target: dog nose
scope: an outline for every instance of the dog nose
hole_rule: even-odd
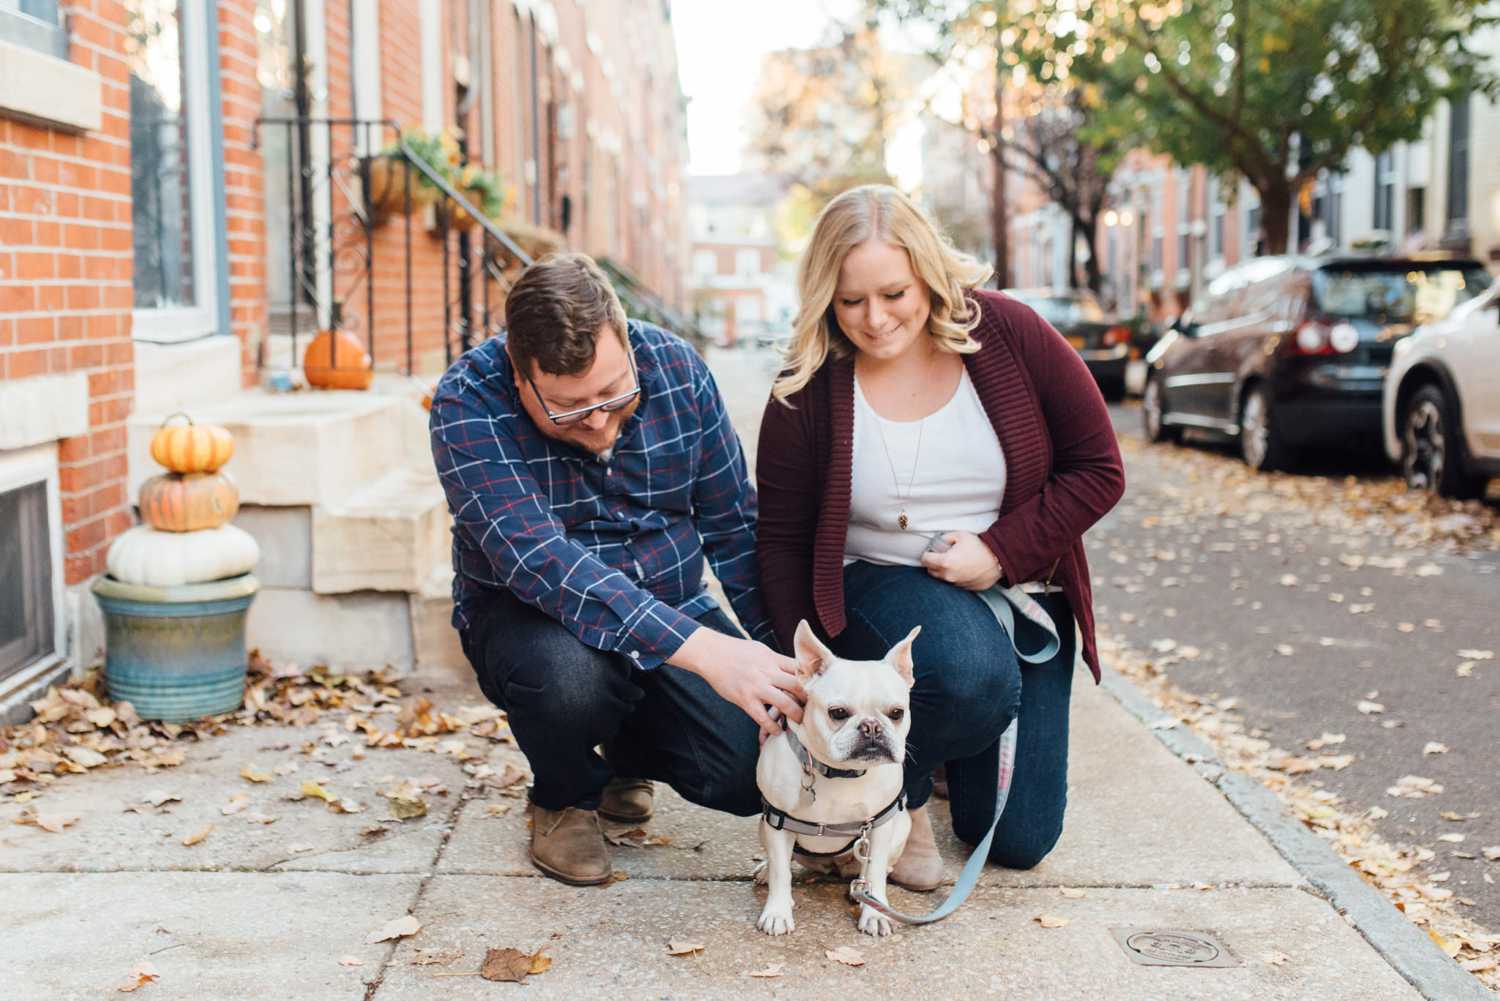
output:
[[[863,736],[872,738],[878,735],[880,731],[880,726],[877,720],[873,718],[865,718],[859,722],[859,731]]]

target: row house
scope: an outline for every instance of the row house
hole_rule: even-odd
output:
[[[566,245],[605,261],[632,314],[674,320],[686,303],[685,129],[668,2],[656,0],[0,0],[0,716],[14,716],[43,684],[98,663],[104,632],[88,586],[104,569],[109,542],[135,522],[135,489],[151,474],[149,435],[175,410],[230,428],[237,442],[228,470],[240,487],[240,524],[262,549],[248,640],[276,660],[405,669],[454,661],[446,510],[427,453],[423,396],[456,353],[499,330],[508,283],[531,256]],[[499,178],[504,211],[480,220],[475,196],[450,184],[432,205],[406,201],[406,177],[424,178],[409,159],[424,139],[443,136],[439,159]],[[303,389],[301,354],[317,330],[346,331],[373,358],[373,386],[364,392]]]
[[[775,208],[787,191],[785,183],[773,176],[761,174],[697,175],[688,179],[690,262],[690,294],[701,331],[722,345],[731,346],[742,340],[765,339],[791,330],[796,298],[791,264],[780,259],[774,225]]]

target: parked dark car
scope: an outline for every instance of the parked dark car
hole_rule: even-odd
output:
[[[1127,324],[1109,316],[1092,293],[1085,289],[1006,289],[1005,293],[1031,307],[1061,333],[1080,354],[1107,400],[1118,400],[1125,396],[1126,367],[1129,357],[1131,329]]]
[[[1285,468],[1304,447],[1336,447],[1372,452],[1382,446],[1381,391],[1395,344],[1420,324],[1440,319],[1456,305],[1482,292],[1492,280],[1478,260],[1413,257],[1277,257],[1256,258],[1224,273],[1210,285],[1204,298],[1175,323],[1149,355],[1143,406],[1144,430],[1153,442],[1176,437],[1188,428],[1237,439],[1244,462],[1256,469]]]

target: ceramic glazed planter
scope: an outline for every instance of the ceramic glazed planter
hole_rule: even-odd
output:
[[[203,583],[164,587],[123,583],[102,575],[91,588],[104,616],[107,631],[106,682],[110,699],[129,701],[142,718],[176,723],[236,710],[243,702],[248,657],[245,642],[245,615],[259,587],[255,576],[249,574]]]

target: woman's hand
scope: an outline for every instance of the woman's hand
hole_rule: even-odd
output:
[[[977,535],[967,532],[950,532],[943,537],[950,548],[941,553],[929,551],[922,554],[921,561],[930,576],[972,591],[983,591],[996,584],[1004,574],[994,554]]]

